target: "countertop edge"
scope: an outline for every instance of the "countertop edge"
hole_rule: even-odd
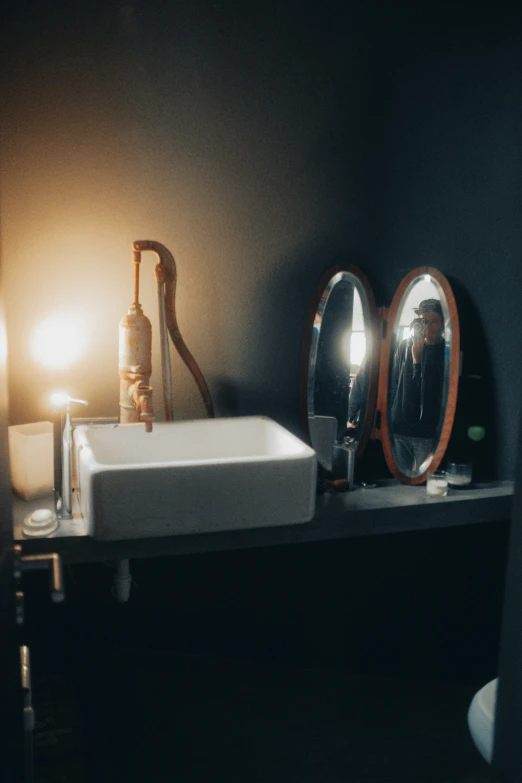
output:
[[[487,496],[482,492],[475,498],[454,499],[450,502],[440,502],[353,510],[347,507],[346,495],[331,496],[320,503],[314,519],[308,523],[241,530],[235,530],[116,541],[101,541],[87,536],[26,539],[22,541],[24,554],[58,551],[65,563],[83,563],[126,558],[137,559],[256,548],[305,543],[317,543],[357,537],[430,530],[510,519],[513,491]]]

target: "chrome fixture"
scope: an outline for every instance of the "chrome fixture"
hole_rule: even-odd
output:
[[[354,474],[355,464],[355,456],[358,444],[354,439],[346,437],[341,440],[337,440],[334,444],[333,450],[334,456],[334,463],[339,471],[345,473],[345,478],[340,479],[347,490],[355,490],[355,484]]]
[[[72,519],[72,465],[73,443],[73,429],[70,416],[70,405],[74,403],[88,405],[87,401],[73,398],[65,394],[55,394],[52,399],[56,407],[61,408],[60,425],[60,435],[57,452],[55,456],[55,508],[59,519]]]

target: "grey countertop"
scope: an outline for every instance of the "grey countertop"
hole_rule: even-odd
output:
[[[37,508],[53,508],[52,496],[38,501],[25,502],[13,496],[14,537],[22,542],[25,554],[53,551],[59,552],[65,562],[91,562],[122,558],[139,558],[177,555],[331,540],[353,537],[440,528],[505,520],[510,517],[514,483],[506,481],[489,483],[464,490],[453,490],[445,497],[428,497],[425,486],[406,486],[390,479],[373,488],[358,488],[351,492],[341,493],[326,493],[317,497],[316,512],[311,522],[294,525],[276,524],[272,527],[105,542],[86,536],[82,516],[76,511],[72,520],[60,523],[59,529],[51,536],[52,546],[47,538],[25,538],[22,533],[22,524],[25,516]]]

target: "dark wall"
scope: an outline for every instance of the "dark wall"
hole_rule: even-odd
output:
[[[165,242],[178,258],[180,323],[185,337],[209,381],[219,414],[265,413],[299,430],[298,392],[303,330],[314,287],[327,267],[342,259],[360,266],[373,282],[379,304],[389,304],[401,276],[419,264],[431,264],[465,287],[483,327],[495,383],[497,475],[512,477],[520,395],[518,348],[522,330],[517,312],[521,288],[520,151],[520,29],[507,3],[435,5],[325,2],[316,7],[287,0],[283,3],[138,0],[76,4],[55,1],[43,3],[8,3],[4,60],[3,214],[10,360],[12,423],[48,418],[46,394],[58,386],[91,401],[91,416],[117,413],[117,323],[128,305],[131,287],[131,241],[145,236]],[[88,325],[88,348],[80,364],[58,373],[41,369],[28,350],[32,330],[46,314],[60,312],[67,302]],[[175,364],[177,414],[201,415],[190,378]],[[152,280],[142,285],[145,310],[154,320],[155,296]],[[160,388],[158,345],[154,349],[153,387]]]
[[[77,8],[55,1],[41,4],[13,4],[6,74],[10,116],[5,128],[4,198],[7,266],[13,297],[8,313],[12,345],[10,377],[13,421],[41,419],[45,409],[27,376],[37,372],[42,393],[60,383],[90,401],[93,416],[117,413],[117,325],[129,302],[132,276],[130,242],[141,236],[163,241],[178,259],[180,328],[210,383],[218,413],[265,413],[296,426],[302,338],[307,309],[317,280],[335,255],[351,255],[366,242],[361,226],[366,178],[368,18],[364,7],[318,9],[297,3],[182,1],[90,2]],[[62,312],[71,302],[89,327],[90,344],[82,363],[59,375],[41,370],[27,349],[32,327],[48,312]],[[176,413],[188,414],[195,387],[176,364]],[[155,316],[156,305],[151,266],[141,288],[146,313]],[[153,371],[152,386],[162,387]],[[159,367],[157,344],[153,364]]]
[[[513,477],[519,414],[520,381],[519,345],[522,334],[521,325],[515,316],[522,291],[521,150],[521,73],[520,23],[516,11],[505,4],[460,4],[380,9],[381,47],[379,58],[382,68],[375,99],[374,237],[366,268],[383,301],[388,305],[400,278],[413,267],[426,264],[438,267],[463,294],[464,362],[479,342],[484,374],[493,376],[493,411],[488,404],[490,390],[484,391],[484,422],[494,445],[497,475]]]

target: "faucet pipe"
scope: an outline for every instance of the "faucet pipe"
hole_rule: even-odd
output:
[[[163,299],[166,325],[169,334],[179,355],[191,373],[197,385],[209,418],[214,416],[213,404],[208,386],[200,369],[185,343],[180,332],[177,321],[175,306],[175,299],[177,276],[176,266],[174,258],[168,249],[159,242],[148,240],[141,240],[133,242],[133,254],[135,266],[135,296],[140,284],[136,282],[136,271],[139,267],[142,251],[152,251],[158,256],[159,262],[155,269],[158,286],[158,296]],[[171,379],[170,362],[166,357],[167,352],[162,347],[162,356],[165,362],[164,368],[169,370],[168,374]],[[172,411],[172,406],[165,405],[165,412],[168,421],[168,410]],[[169,384],[164,381],[164,396],[171,383],[170,379]],[[170,391],[170,398],[172,401],[172,395]],[[164,344],[166,337],[161,342]]]
[[[65,417],[65,424],[62,437],[63,458],[62,463],[62,504],[61,515],[62,519],[72,519],[72,453],[73,449],[72,438],[72,429],[69,406],[67,406]]]
[[[134,287],[134,298],[133,303],[136,308],[140,307],[139,300],[139,278],[141,258],[141,253],[137,251],[133,251],[134,273],[134,281],[133,279]]]
[[[61,519],[72,519],[72,467],[73,445],[73,429],[70,417],[70,407],[71,403],[87,405],[87,401],[68,397],[63,402],[65,409],[61,417],[61,434],[59,443],[60,447],[60,451],[55,460],[60,463],[61,471],[55,471],[55,475],[60,475],[61,479],[61,496],[57,487],[55,485],[55,502],[56,510]]]
[[[161,358],[164,408],[166,421],[173,421],[173,393],[172,376],[166,317],[164,268],[159,263],[155,268],[155,275],[157,283],[158,304],[160,332]]]

